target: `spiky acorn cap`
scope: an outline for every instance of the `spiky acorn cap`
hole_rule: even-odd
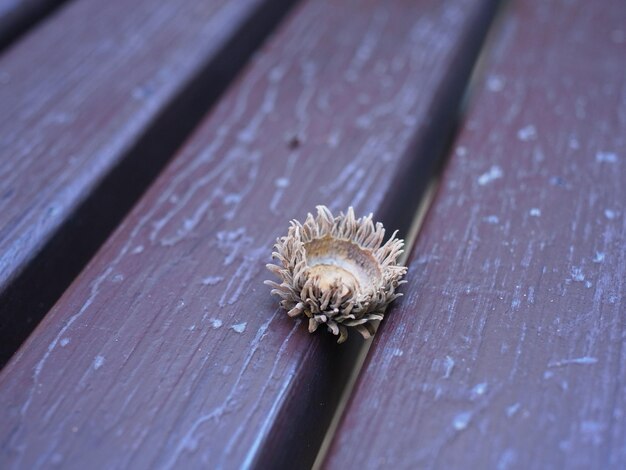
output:
[[[406,267],[397,265],[398,256],[402,253],[404,242],[396,237],[396,233],[382,246],[385,230],[381,223],[373,224],[372,215],[356,219],[352,207],[335,217],[326,206],[317,206],[317,217],[309,213],[303,225],[296,220],[291,221],[287,236],[277,239],[272,256],[279,261],[280,265],[268,264],[267,268],[283,282],[265,281],[272,289],[271,293],[281,297],[280,305],[288,311],[289,316],[294,317],[304,314],[309,320],[308,331],[313,332],[324,323],[330,332],[339,336],[338,343],[346,341],[349,327],[354,328],[368,339],[375,331],[374,321],[382,320],[386,306],[402,294],[394,292],[399,285],[405,283],[401,279],[406,272]]]

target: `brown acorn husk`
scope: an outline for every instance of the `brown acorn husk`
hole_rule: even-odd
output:
[[[376,322],[383,319],[386,306],[402,294],[396,291],[406,271],[406,267],[397,265],[398,257],[403,252],[404,240],[396,238],[396,232],[383,244],[385,230],[382,224],[372,222],[372,214],[357,219],[352,207],[335,217],[327,207],[319,205],[316,217],[309,213],[304,223],[292,219],[287,235],[277,239],[272,256],[279,264],[268,264],[267,268],[282,282],[265,281],[272,289],[271,293],[281,297],[280,304],[287,312],[290,317],[307,316],[308,328],[312,334],[322,325],[326,325],[328,331],[337,336],[340,344],[348,338],[348,329],[355,329],[366,339],[374,335]]]

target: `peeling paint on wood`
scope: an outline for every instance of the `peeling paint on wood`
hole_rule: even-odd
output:
[[[292,0],[192,1],[160,2],[153,0],[135,0],[131,9],[125,0],[106,1],[82,0],[70,3],[33,32],[11,47],[0,59],[0,244],[0,363],[4,363],[76,275],[163,166],[220,91],[284,11]]]
[[[0,454],[8,466],[46,465],[54,459],[80,466],[96,461],[112,466],[140,468],[206,466],[226,468],[312,462],[353,363],[356,339],[338,347],[329,335],[309,335],[303,322],[295,322],[278,309],[263,282],[273,243],[292,217],[301,217],[319,203],[337,210],[353,205],[359,214],[374,211],[391,229],[412,214],[420,186],[404,177],[412,169],[430,169],[434,162],[433,146],[448,134],[466,80],[494,6],[492,1],[474,0],[409,2],[392,0],[380,2],[313,0],[296,9],[231,89],[0,375]],[[386,201],[401,202],[405,214],[400,217],[385,207]],[[298,146],[284,137],[298,134]],[[103,357],[95,371],[94,357]]]
[[[579,0],[549,2],[514,0],[509,4],[488,49],[484,73],[436,197],[410,258],[404,301],[393,308],[379,331],[326,461],[325,468],[624,468],[626,464],[626,322],[626,91],[624,71],[625,45],[622,40],[626,3],[616,0],[593,6]],[[390,358],[395,347],[404,350],[403,356]]]

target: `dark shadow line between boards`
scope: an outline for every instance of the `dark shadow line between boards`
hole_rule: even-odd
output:
[[[158,115],[134,145],[75,210],[0,296],[0,368],[4,366],[121,222],[201,121],[207,115],[252,56],[263,44],[298,0],[268,0],[240,26],[226,44]]]

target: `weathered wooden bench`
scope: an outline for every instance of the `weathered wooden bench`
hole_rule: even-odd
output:
[[[495,0],[404,1],[262,0],[137,2],[72,0],[37,22],[41,12],[61,2],[33,2],[37,8],[0,9],[0,38],[9,38],[0,58],[0,360],[7,363],[0,373],[0,468],[308,468],[623,468],[626,464],[626,300],[626,74],[626,3],[614,0],[591,6],[581,1]],[[374,215],[408,240],[406,296],[392,305],[372,342],[352,334],[344,345],[325,333],[308,334],[305,323],[288,318],[263,284],[274,238],[285,233],[290,218],[302,218],[318,204]]]

